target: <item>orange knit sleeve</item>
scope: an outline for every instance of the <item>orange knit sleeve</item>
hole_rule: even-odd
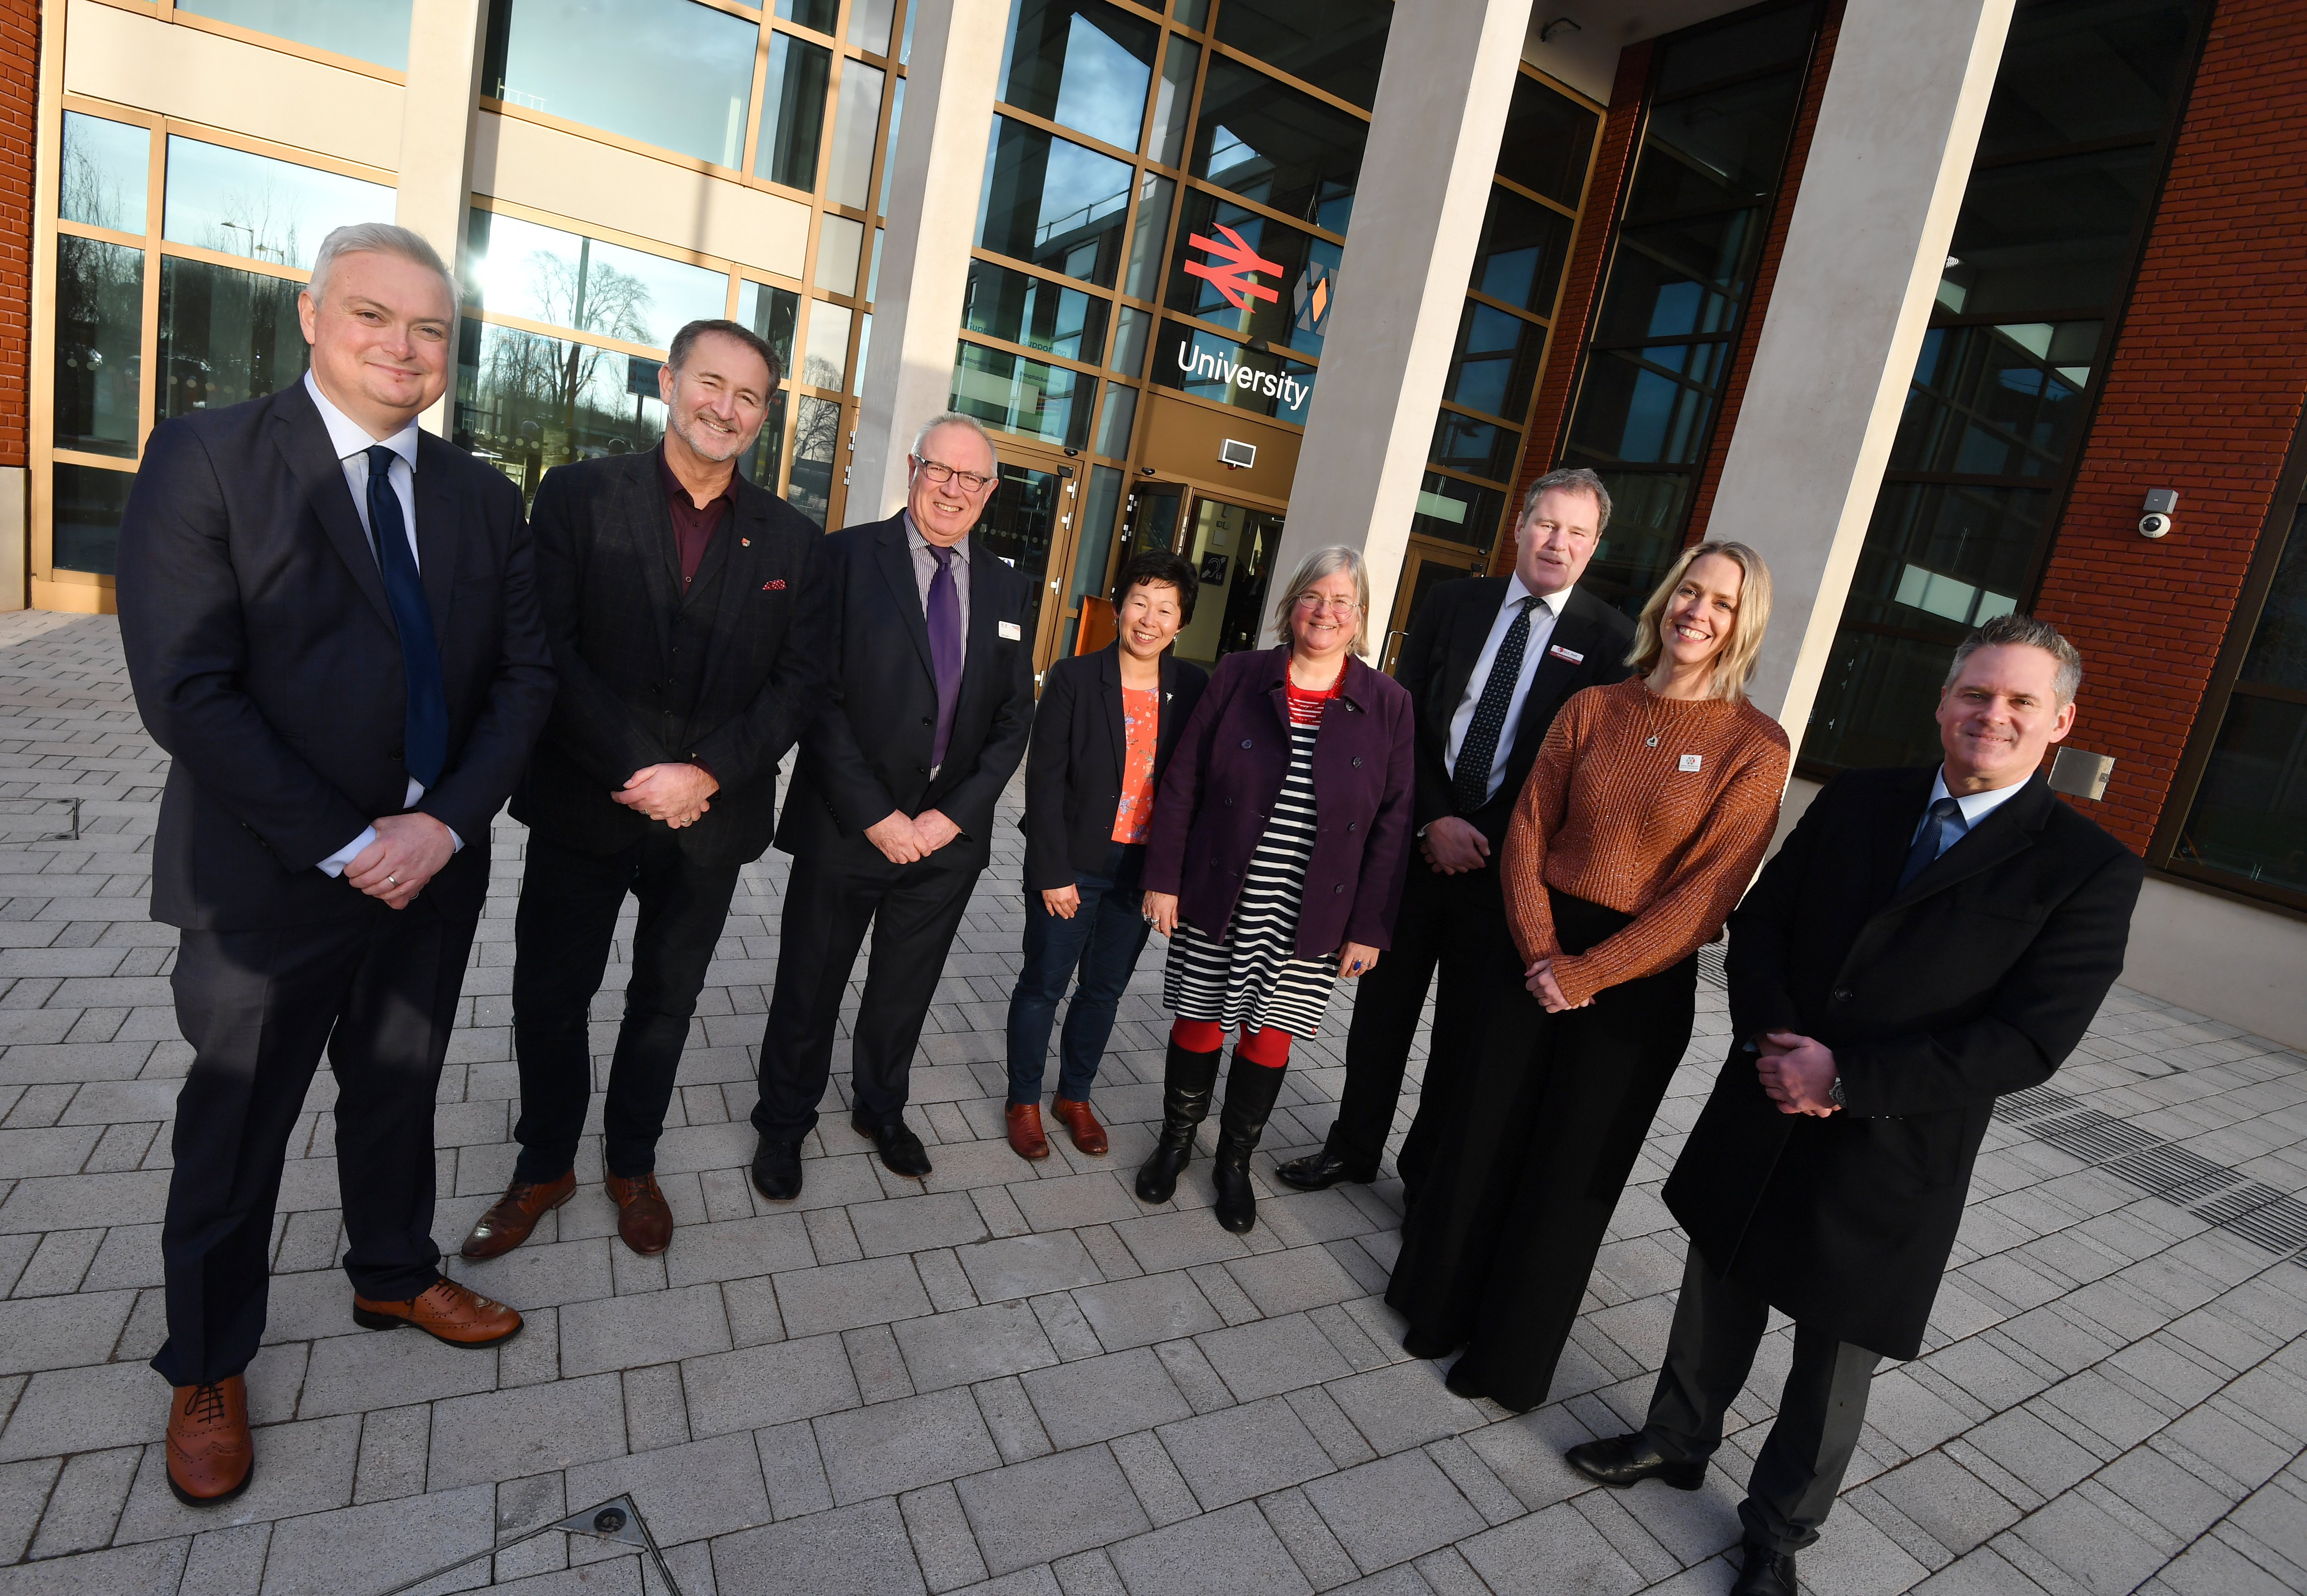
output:
[[[1601,689],[1589,689],[1572,696],[1557,714],[1535,759],[1511,819],[1500,861],[1501,883],[1510,929],[1525,965],[1556,955],[1558,947],[1544,876],[1548,843],[1563,824],[1580,736],[1587,720],[1586,696]]]
[[[1684,851],[1670,882],[1632,923],[1582,954],[1555,956],[1551,969],[1566,1001],[1574,1007],[1605,988],[1659,972],[1685,959],[1720,928],[1749,884],[1774,830],[1791,756],[1788,741],[1774,725],[1757,730],[1740,751],[1744,763],[1724,788]]]

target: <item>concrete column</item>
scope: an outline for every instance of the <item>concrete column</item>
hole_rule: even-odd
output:
[[[488,5],[485,0],[413,0],[398,177],[395,222],[425,236],[453,269],[457,262],[470,198],[469,158],[475,131]],[[454,396],[453,368],[450,392],[420,419],[425,429],[444,437],[449,431]]]
[[[1531,7],[1529,0],[1428,0],[1400,10],[1388,40],[1316,388],[1309,410],[1274,580],[1282,583],[1307,552],[1334,542],[1360,546],[1369,565],[1373,655],[1382,651],[1378,630],[1389,616],[1488,200]]]
[[[922,0],[914,29],[901,124],[889,158],[893,166],[870,346],[863,372],[845,520],[854,525],[894,514],[906,497],[906,456],[919,423],[948,407],[951,380],[1008,10],[1008,0]]]
[[[1754,702],[1777,715],[1799,747],[1836,631],[1921,347],[2012,13],[2014,0],[1848,0],[1783,255],[1709,525],[1708,536],[1748,542],[1762,550],[1774,576],[1774,620],[1753,686]]]

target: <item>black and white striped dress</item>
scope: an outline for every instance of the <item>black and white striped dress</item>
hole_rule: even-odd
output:
[[[1313,753],[1328,694],[1303,694],[1293,687],[1289,689],[1292,754],[1267,826],[1254,850],[1225,940],[1220,941],[1181,921],[1171,939],[1164,973],[1164,1003],[1180,1019],[1216,1022],[1225,1028],[1277,1028],[1294,1037],[1313,1036],[1325,1014],[1336,982],[1336,956],[1299,957],[1295,951],[1296,928],[1316,833],[1316,798],[1312,777]]]

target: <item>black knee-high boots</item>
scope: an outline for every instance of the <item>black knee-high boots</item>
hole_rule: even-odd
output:
[[[1238,1234],[1251,1230],[1256,1225],[1256,1200],[1250,1180],[1249,1157],[1260,1141],[1265,1126],[1276,1100],[1285,1067],[1261,1064],[1241,1058],[1237,1050],[1228,1078],[1221,1117],[1221,1131],[1214,1163],[1216,1219],[1225,1230]]]
[[[1135,1190],[1142,1201],[1157,1204],[1171,1200],[1179,1175],[1190,1161],[1196,1132],[1208,1113],[1222,1048],[1201,1052],[1188,1050],[1173,1040],[1169,1044],[1165,1066],[1162,1126],[1154,1150],[1138,1172]]]

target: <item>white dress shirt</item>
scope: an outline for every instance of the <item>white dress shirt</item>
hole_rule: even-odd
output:
[[[2000,806],[2017,795],[2026,784],[2024,780],[2004,787],[1954,798],[1960,815],[1960,825],[1943,828],[1938,855],[1943,855]],[[1951,796],[1942,766],[1934,781],[1929,805]],[[1924,824],[1928,823],[1928,804],[1923,816],[1917,823],[1912,838],[1919,839]]]
[[[1539,661],[1543,659],[1558,616],[1573,589],[1565,588],[1551,594],[1534,595],[1517,574],[1509,579],[1508,590],[1468,679],[1464,693],[1450,721],[1444,764],[1454,778],[1458,756],[1500,650],[1523,601],[1535,595],[1539,602],[1530,612],[1528,638],[1509,704],[1499,746],[1494,754],[1484,801],[1496,795],[1504,781],[1508,755]]]
[[[367,450],[380,443],[393,450],[396,457],[390,469],[389,484],[400,502],[403,525],[413,559],[422,568],[417,550],[413,476],[418,448],[419,428],[414,421],[389,439],[377,440],[328,399],[308,368],[303,380],[306,391],[319,413],[343,471],[355,508],[373,550],[375,533],[369,518],[368,492],[370,465]],[[351,861],[378,839],[372,825],[317,866],[325,873],[338,877]],[[413,809],[426,789],[412,777],[407,782],[404,807]],[[461,850],[462,840],[450,829],[454,848]]]

